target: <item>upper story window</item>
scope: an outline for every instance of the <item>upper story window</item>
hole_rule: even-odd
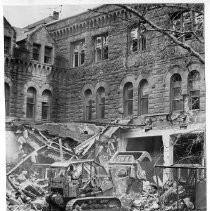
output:
[[[147,80],[143,80],[140,84],[139,89],[139,115],[148,114],[148,100],[149,86]]]
[[[130,34],[130,48],[131,52],[142,51],[146,49],[146,36],[144,34],[144,27],[142,26],[138,26],[140,27],[135,27],[131,29]]]
[[[51,106],[51,92],[48,90],[44,90],[42,94],[42,120],[50,120]]]
[[[203,14],[199,14],[195,12],[191,11],[187,11],[187,12],[180,13],[182,12],[177,12],[171,15],[171,17],[173,25],[173,30],[178,31],[173,35],[177,37],[177,38],[182,36],[182,34],[178,32],[186,32],[185,36],[183,36],[184,40],[188,40],[192,38],[193,34],[192,32],[194,32],[199,36],[203,36],[203,22],[204,17]]]
[[[107,35],[103,35],[95,37],[94,42],[95,60],[95,62],[101,61],[107,59],[108,59],[108,35],[106,34]]]
[[[4,36],[4,53],[6,54],[10,54],[11,42],[11,38],[6,36]]]
[[[50,64],[52,61],[52,47],[45,46],[44,61],[44,63],[46,63]]]
[[[27,97],[26,112],[26,118],[29,118],[34,119],[35,115],[35,111],[36,97],[36,89],[34,87],[30,87],[29,89],[28,87],[27,93]]]
[[[33,52],[32,59],[38,61],[40,60],[40,47],[42,47],[38,44],[33,44]]]
[[[83,63],[84,65],[85,55],[85,40],[81,40],[83,41],[75,42],[73,45],[73,67],[77,67],[82,65]]]
[[[174,111],[178,111],[183,110],[183,104],[182,87],[182,79],[180,75],[176,73],[177,74],[172,75],[171,80],[171,110]]]
[[[6,116],[9,116],[10,108],[10,87],[8,83],[5,83],[5,110]]]
[[[97,91],[97,100],[96,98],[97,102],[96,100],[97,104],[96,108],[97,110],[97,118],[100,119],[104,119],[105,117],[105,91],[104,87],[100,87]]]
[[[189,108],[192,110],[196,109],[200,109],[200,73],[196,70],[194,70],[190,72],[188,76],[188,83],[189,99]]]
[[[131,82],[127,82],[124,87],[123,95],[124,105],[124,114],[125,116],[132,115],[133,113],[133,84]]]
[[[92,91],[89,89],[87,89],[84,94],[85,96],[85,107],[84,114],[85,120],[91,120],[92,118]]]

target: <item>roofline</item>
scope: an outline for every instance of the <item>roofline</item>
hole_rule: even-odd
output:
[[[75,18],[76,17],[87,13],[91,11],[88,10],[87,11],[77,14],[73,16],[66,17],[66,18],[55,21],[45,24],[47,26],[48,26],[58,23],[62,21],[64,21],[71,18]],[[96,9],[101,8],[108,5],[114,5],[112,4],[104,4],[99,6],[98,6],[91,9],[92,10]]]
[[[16,34],[16,31],[14,27],[12,26],[5,16],[2,17],[7,21],[7,22],[14,31]]]

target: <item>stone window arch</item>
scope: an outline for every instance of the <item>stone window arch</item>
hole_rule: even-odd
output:
[[[200,83],[201,77],[200,79],[200,74],[197,70],[193,70],[189,73],[188,78],[188,85],[189,101],[189,109],[193,110],[198,109],[200,109]]]
[[[10,114],[10,85],[9,84],[5,82],[5,112],[6,116],[9,116]]]
[[[138,109],[139,115],[148,114],[148,110],[149,102],[148,103],[149,95],[149,84],[147,80],[145,79],[144,79],[140,82],[138,92],[138,100],[139,104]]]
[[[84,109],[84,119],[87,120],[92,120],[92,112],[93,102],[92,97],[93,93],[92,93],[91,89],[86,89],[84,93],[85,100],[84,104],[85,102]]]
[[[170,99],[171,103],[171,111],[178,111],[183,110],[183,104],[182,87],[182,79],[180,74],[176,73],[171,76],[170,85],[170,95],[171,101]]]
[[[105,89],[104,87],[100,87],[97,89],[96,96],[96,107],[97,119],[104,119],[105,117],[105,102],[106,104],[105,100],[106,102],[105,93]]]
[[[123,105],[124,115],[127,116],[132,115],[133,113],[133,84],[131,82],[127,82],[124,86],[123,93]]]
[[[36,90],[34,87],[29,87],[27,91],[26,107],[26,118],[34,119],[35,117],[36,100],[37,91]]]
[[[51,116],[51,107],[52,95],[50,90],[47,89],[43,91],[42,96],[42,120],[47,121],[49,121]]]

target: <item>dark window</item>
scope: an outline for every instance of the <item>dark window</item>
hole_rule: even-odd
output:
[[[84,64],[85,56],[85,41],[83,40],[78,42],[77,42],[73,44],[74,49],[73,50],[73,67],[77,67],[83,64]]]
[[[183,110],[183,99],[181,86],[182,80],[180,75],[178,74],[174,74],[171,78],[171,109],[172,111],[176,111]]]
[[[196,109],[200,109],[200,75],[198,71],[194,70],[190,72],[188,76],[188,82],[189,98],[189,108],[192,110]]]
[[[105,118],[105,89],[102,87],[100,87],[97,91],[97,108],[96,106],[97,110],[97,117],[98,119],[102,119]]]
[[[102,36],[97,36],[95,39],[95,61],[97,62],[99,61],[108,59],[108,35],[100,35]]]
[[[140,83],[139,90],[139,113],[140,115],[147,114],[148,114],[148,95],[149,91],[148,86],[148,82],[145,80],[144,80]]]
[[[87,89],[84,94],[85,96],[85,109],[84,116],[85,120],[91,120],[92,118],[92,93],[90,89]]]
[[[45,52],[44,59],[44,63],[49,63],[50,65],[52,58],[51,60],[52,56],[52,47],[45,46]]]
[[[34,119],[35,115],[35,111],[36,95],[36,89],[32,87],[30,87],[27,91],[27,98],[26,113],[26,118],[30,118]]]
[[[10,54],[11,42],[11,38],[6,36],[4,36],[4,53],[6,54]]]
[[[51,106],[51,92],[49,90],[45,90],[42,94],[42,120],[50,120]]]
[[[131,44],[130,46],[131,52],[135,52],[140,50],[141,51],[146,50],[146,36],[144,34],[144,27],[142,26],[138,27],[134,27],[130,32]]]
[[[33,44],[33,60],[39,61],[40,57],[39,59],[40,55],[40,45],[36,44]]]
[[[6,116],[9,116],[10,106],[10,87],[8,83],[5,83],[5,110]]]
[[[133,113],[133,86],[131,82],[129,82],[125,84],[124,89],[124,114],[125,116],[132,115]]]

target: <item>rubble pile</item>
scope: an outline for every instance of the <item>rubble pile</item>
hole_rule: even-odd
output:
[[[29,211],[34,210],[41,210],[43,206],[45,203],[45,195],[47,192],[47,181],[40,180],[36,178],[36,174],[31,174],[33,175],[28,176],[27,171],[22,171],[21,174],[12,174],[7,177],[7,183],[11,184],[9,189],[8,187],[6,193],[7,209],[10,210],[14,211],[23,210]]]
[[[165,183],[163,187],[160,187],[158,195],[158,190],[156,185],[147,181],[145,181],[146,185],[144,185],[144,189],[139,193],[131,192],[127,194],[120,195],[118,196],[120,199],[122,203],[122,211],[138,211],[142,210],[147,211],[157,211],[161,210],[160,207],[163,211],[182,210],[192,210],[194,209],[194,205],[189,196],[187,192],[182,185],[178,185],[178,188],[176,181],[172,181]],[[178,198],[179,198],[178,204],[177,201]],[[177,195],[177,189],[178,191],[178,196]]]

